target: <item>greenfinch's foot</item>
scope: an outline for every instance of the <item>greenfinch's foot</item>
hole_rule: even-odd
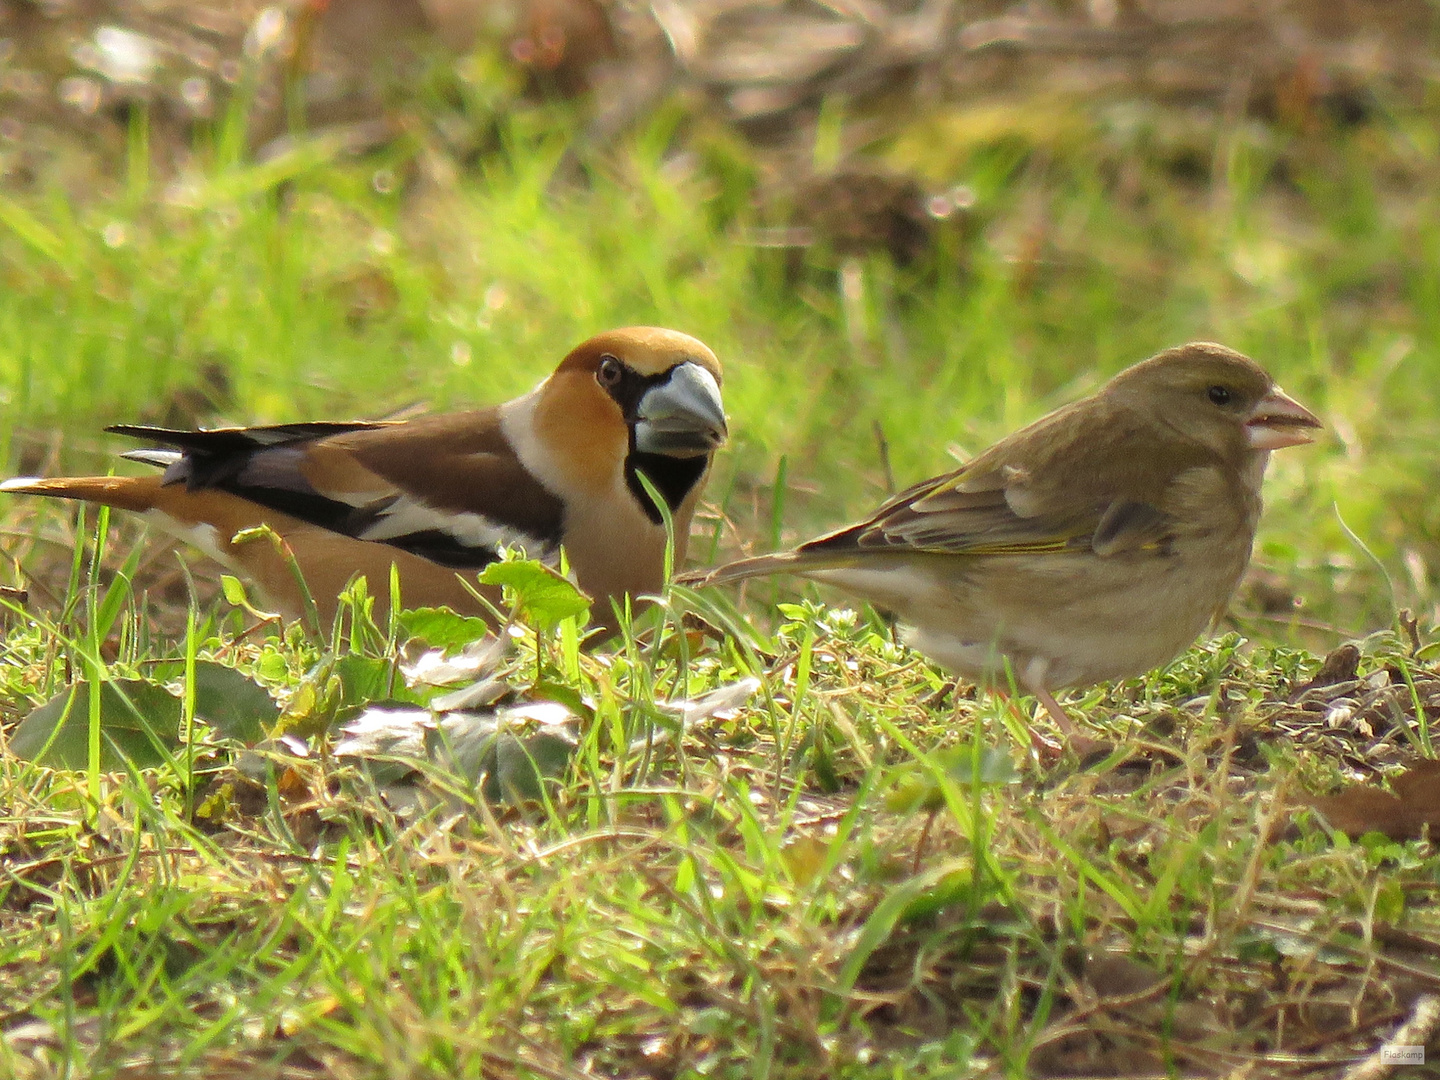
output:
[[[1031,688],[1034,694],[1063,734],[1063,744],[1049,763],[1056,763],[1066,750],[1074,754],[1084,766],[1109,755],[1114,745],[1106,740],[1096,739],[1082,732],[1068,712],[1043,685]],[[1041,744],[1035,737],[1032,730],[1032,744],[1038,749]],[[1046,762],[1045,754],[1040,754],[1042,762]],[[1048,748],[1053,744],[1043,743]]]

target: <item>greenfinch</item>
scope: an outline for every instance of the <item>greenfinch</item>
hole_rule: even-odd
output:
[[[913,647],[965,678],[1000,689],[1013,681],[1036,697],[1070,738],[1077,734],[1054,691],[1136,676],[1171,661],[1221,615],[1247,568],[1261,508],[1261,483],[1271,450],[1311,442],[1321,421],[1283,392],[1258,363],[1217,343],[1193,343],[1169,349],[1120,373],[1092,395],[1060,408],[1000,441],[955,471],[921,482],[891,499],[868,518],[785,552],[745,559],[715,569],[698,581],[709,586],[774,573],[799,574],[837,587],[898,615]]]

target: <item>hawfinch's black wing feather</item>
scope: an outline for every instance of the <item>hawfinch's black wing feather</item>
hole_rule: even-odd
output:
[[[155,452],[139,451],[125,455],[130,459],[163,466],[166,470],[165,483],[185,482],[189,491],[224,486],[264,449],[286,446],[359,430],[369,430],[381,426],[381,422],[360,421],[342,422],[321,421],[268,426],[181,430],[141,425],[114,425],[104,429],[109,433],[156,442],[179,451],[179,458],[169,459]]]
[[[190,432],[130,426],[108,430],[162,442],[178,450],[133,452],[133,457],[165,468],[164,483],[183,483],[191,490],[216,488],[345,536],[390,545],[452,568],[478,568],[497,560],[502,545],[522,546],[532,557],[551,558],[559,550],[564,506],[526,470],[503,435],[495,409],[401,422],[314,423]]]
[[[106,432],[150,441],[200,454],[233,454],[362,430],[371,430],[390,425],[390,421],[318,421],[266,426],[238,427],[192,430],[172,429],[142,425],[115,425],[105,428]]]

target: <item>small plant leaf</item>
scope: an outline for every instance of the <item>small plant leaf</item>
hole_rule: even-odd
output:
[[[356,654],[348,654],[337,658],[329,654],[315,665],[296,688],[275,732],[308,737],[328,730],[337,719],[346,719],[357,710],[378,701],[391,699],[416,703],[419,699],[406,688],[388,660]]]
[[[158,684],[143,680],[126,679],[102,682],[100,694],[101,768],[110,772],[132,766],[139,768],[158,766],[166,760],[161,748],[177,747],[182,702]],[[88,767],[90,683],[78,683],[35,709],[14,729],[8,746],[17,756],[49,767],[82,770]]]
[[[398,676],[393,677],[390,661],[351,653],[337,659],[333,654],[327,654],[307,672],[289,699],[275,732],[307,737],[324,732],[338,719],[343,719],[368,704],[391,697],[411,697]]]
[[[291,694],[290,700],[283,713],[276,732],[306,737],[323,732],[328,726],[334,715],[333,702],[334,695],[329,692],[328,669],[321,677],[313,673],[300,683]]]
[[[261,610],[251,601],[241,580],[231,575],[221,574],[221,591],[226,601],[232,606],[240,609],[253,618],[261,620],[278,620],[279,616],[274,613]]]
[[[248,608],[249,604],[244,587],[240,580],[232,575],[222,574],[220,577],[222,593],[227,602],[233,606]]]
[[[279,717],[279,709],[268,691],[238,670],[213,662],[200,661],[195,664],[195,713],[228,738],[250,743],[263,739]]]
[[[945,776],[961,787],[969,787],[977,782],[982,785],[1002,785],[1014,783],[1020,778],[1008,753],[999,747],[981,747],[977,756],[971,746],[965,745],[947,751],[939,758]],[[886,795],[884,801],[886,808],[895,813],[932,812],[945,805],[944,793],[931,772],[915,767],[903,770],[900,779]]]
[[[503,586],[508,602],[519,608],[533,624],[542,629],[553,629],[563,619],[587,617],[591,601],[575,585],[546,565],[534,560],[514,560],[489,564],[478,577],[482,584]]]

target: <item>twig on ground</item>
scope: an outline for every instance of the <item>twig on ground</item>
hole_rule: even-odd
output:
[[[1372,1053],[1343,1074],[1343,1080],[1383,1080],[1394,1073],[1398,1065],[1417,1063],[1399,1060],[1397,1054],[1399,1048],[1419,1047],[1422,1051],[1440,1028],[1440,997],[1426,993],[1417,998],[1409,1019]]]

